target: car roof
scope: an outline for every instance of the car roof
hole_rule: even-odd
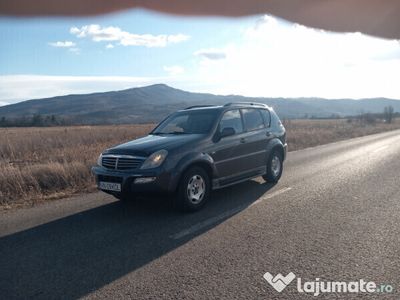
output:
[[[224,105],[197,105],[188,107],[181,111],[190,110],[197,110],[212,109],[216,109],[233,108],[231,107],[238,108],[262,108],[272,110],[272,108],[267,105],[263,103],[251,102],[229,102],[231,103],[227,103]]]

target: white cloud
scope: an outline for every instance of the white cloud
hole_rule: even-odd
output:
[[[67,48],[74,47],[77,45],[73,42],[71,41],[59,41],[55,42],[50,42],[49,45],[54,47],[63,48]]]
[[[183,74],[185,70],[184,69],[183,67],[175,65],[176,66],[165,66],[163,67],[164,71],[166,71],[171,76],[175,76]]]
[[[190,36],[183,34],[178,34],[174,35],[168,35],[167,38],[167,42],[170,43],[178,43],[186,41],[190,39]]]
[[[113,49],[114,47],[114,45],[110,43],[111,44],[108,44],[106,45],[106,49]]]
[[[194,55],[199,57],[211,60],[218,60],[225,59],[227,55],[225,51],[220,49],[202,49],[195,52]]]
[[[292,56],[305,58],[311,62],[315,58],[327,60],[331,63],[345,64],[348,63],[354,64],[381,58],[393,57],[393,54],[397,53],[397,58],[400,58],[400,45],[399,41],[382,39],[369,36],[359,33],[333,33],[322,30],[309,28],[302,25],[287,23],[270,16],[264,16],[257,21],[255,26],[247,29],[245,32],[245,42],[256,43],[261,47],[274,54],[282,57],[291,55]]]
[[[70,29],[70,33],[78,36],[79,37],[83,37],[80,29],[76,27],[71,27]]]
[[[15,103],[23,100],[43,98],[71,94],[80,94],[96,92],[103,92],[113,90],[120,90],[139,86],[143,86],[162,82],[164,83],[175,84],[166,77],[142,77],[108,76],[53,76],[31,75],[4,75],[0,77],[0,99],[1,103],[8,104]]]
[[[374,97],[388,97],[400,99],[400,90],[398,86],[398,76],[400,68],[400,41],[379,39],[358,33],[339,34],[309,28],[296,24],[284,22],[269,16],[263,16],[253,26],[243,31],[241,37],[236,41],[219,48],[221,52],[227,53],[225,59],[216,60],[203,59],[199,62],[197,72],[194,76],[193,81],[202,83],[208,92],[254,96],[286,97],[313,96],[332,98],[349,97],[353,98]],[[203,52],[198,51],[197,55],[204,57]]]
[[[76,54],[80,54],[80,49],[75,47],[76,48],[69,48],[69,51]]]
[[[89,38],[95,42],[112,41],[117,42],[124,46],[134,46],[157,47],[165,47],[170,44],[180,43],[189,39],[190,37],[187,35],[181,34],[171,35],[161,34],[163,35],[141,34],[136,34],[124,31],[118,27],[111,26],[107,27],[102,27],[97,24],[93,24],[89,25],[83,26],[81,28],[73,27],[70,29],[70,33],[80,38]]]

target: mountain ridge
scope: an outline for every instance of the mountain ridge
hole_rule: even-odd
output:
[[[320,118],[334,116],[342,117],[364,113],[382,113],[385,106],[393,106],[395,111],[400,111],[400,100],[384,98],[350,99],[327,99],[314,97],[284,98],[249,97],[237,95],[215,95],[208,93],[194,93],[174,88],[164,84],[156,84],[143,87],[135,87],[117,91],[101,92],[86,94],[75,94],[39,99],[33,99],[0,107],[0,118],[4,117],[8,119],[28,117],[38,114],[45,116],[53,115],[67,120],[72,124],[111,124],[134,123],[157,122],[173,111],[194,105],[214,104],[219,105],[229,102],[245,101],[265,103],[273,107],[282,118],[302,118],[306,116]]]

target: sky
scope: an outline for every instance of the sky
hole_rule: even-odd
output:
[[[140,10],[132,10],[127,12],[95,17],[75,18],[0,18],[0,106],[25,100],[62,95],[109,91],[162,83],[185,90],[227,95],[231,94],[266,97],[289,97],[360,98],[384,97],[400,99],[400,41],[381,39],[357,33],[334,33],[306,27],[267,15],[263,15],[241,18],[189,17],[167,15]]]

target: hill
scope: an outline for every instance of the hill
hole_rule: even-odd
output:
[[[61,96],[43,99],[30,100],[10,105],[0,107],[0,120],[3,116],[8,119],[30,117],[37,114],[44,116],[54,116],[59,119],[64,119],[70,124],[113,124],[136,123],[157,122],[171,112],[188,106],[200,104],[223,104],[229,102],[242,101],[261,102],[272,106],[282,118],[303,118],[304,116],[322,118],[334,115],[341,116],[355,115],[368,112],[375,113],[383,112],[385,106],[393,106],[395,111],[400,112],[400,101],[384,98],[364,99],[360,100],[344,99],[330,100],[318,98],[256,98],[233,95],[223,96],[201,93],[193,93],[173,88],[163,84],[158,84],[150,86],[100,93]]]

